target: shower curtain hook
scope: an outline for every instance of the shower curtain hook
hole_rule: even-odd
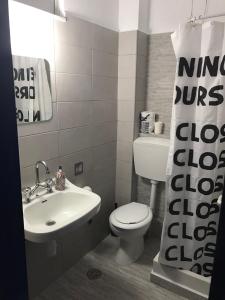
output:
[[[204,14],[203,15],[199,15],[198,19],[202,22],[200,23],[203,23],[203,21],[206,17],[208,8],[208,0],[205,0]]]
[[[206,17],[208,9],[208,0],[205,0],[205,4],[204,13],[204,17]]]
[[[196,19],[193,15],[193,12],[194,0],[191,0],[191,10],[189,20],[188,22],[190,23],[194,23]]]

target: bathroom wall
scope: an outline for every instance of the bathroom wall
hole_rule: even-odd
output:
[[[173,92],[175,74],[176,66],[176,62],[171,40],[170,33],[164,33],[162,34],[153,34],[149,36],[148,55],[147,87],[146,108],[157,113],[157,119],[164,123],[164,131],[161,137],[169,138],[172,106]],[[155,211],[154,226],[155,233],[160,233],[160,229],[163,221],[164,216],[165,194],[165,183],[160,183],[157,188],[158,188]],[[151,188],[149,180],[138,178],[137,199],[143,203],[148,203]]]
[[[51,121],[42,123],[18,126],[22,186],[33,185],[35,178],[34,165],[37,160],[46,160],[53,175],[59,165],[63,166],[69,180],[80,186],[90,185],[102,198],[101,212],[94,218],[92,224],[87,224],[75,232],[69,234],[58,240],[57,256],[48,258],[45,246],[28,242],[26,244],[29,285],[31,295],[35,295],[74,263],[87,252],[97,245],[109,233],[108,222],[108,217],[114,206],[115,176],[116,166],[117,107],[118,46],[118,33],[104,28],[95,24],[87,22],[69,15],[67,23],[56,21],[52,22],[53,46],[47,51],[51,69],[53,104],[53,117]],[[39,35],[34,36],[39,40],[39,48],[49,47],[47,42],[42,40],[45,31],[49,31],[49,38],[51,43],[51,23],[45,28],[40,27]],[[81,161],[84,163],[84,173],[79,176],[74,176],[74,164]]]
[[[116,179],[116,201],[119,206],[136,200],[136,182],[137,178],[134,171],[133,158],[133,140],[138,136],[138,121],[140,111],[144,110],[146,94],[146,73],[147,69],[148,37],[145,33],[138,31],[128,31],[119,33],[119,52],[118,75],[118,116],[117,139],[117,156]]]

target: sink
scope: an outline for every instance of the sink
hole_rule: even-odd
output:
[[[53,188],[53,193],[47,193],[46,190],[42,190],[36,195],[31,198],[31,202],[27,204],[23,203],[24,228],[25,232],[25,238],[30,241],[40,243],[47,242],[53,240],[69,231],[72,231],[88,221],[99,212],[101,203],[101,198],[96,194],[87,190],[78,187],[74,185],[68,180],[66,178],[66,189],[63,191],[58,191]]]

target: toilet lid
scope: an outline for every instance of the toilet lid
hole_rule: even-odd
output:
[[[149,207],[145,205],[140,203],[133,202],[128,204],[127,204],[120,207],[115,210],[115,217],[118,222],[125,224],[135,224],[140,222],[147,218],[149,214]]]

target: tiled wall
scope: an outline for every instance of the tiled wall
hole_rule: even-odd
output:
[[[156,112],[159,120],[165,123],[164,132],[162,136],[163,137],[169,138],[172,105],[174,82],[176,66],[176,62],[170,35],[169,33],[165,33],[161,34],[149,35],[149,41],[147,83],[147,109]],[[160,183],[157,187],[158,191],[157,194],[154,220],[159,229],[163,221],[164,215],[165,191],[165,183]],[[148,203],[150,194],[150,183],[147,179],[138,178],[138,187],[137,192],[138,201],[144,203]],[[157,226],[153,228],[157,230]]]
[[[118,205],[126,204],[132,201],[136,200],[136,177],[133,164],[133,153],[132,149],[133,145],[133,140],[137,137],[138,131],[138,120],[140,111],[144,110],[146,94],[146,77],[148,36],[140,31],[128,31],[119,34],[119,51],[118,74],[118,116],[117,139],[117,156],[116,179],[116,201]]]
[[[79,19],[74,19],[69,16],[66,23],[55,21],[54,28],[54,51],[51,66],[51,70],[53,98],[53,117],[51,121],[38,124],[18,126],[19,137],[21,172],[23,186],[34,184],[35,177],[34,170],[34,165],[37,160],[45,160],[53,174],[57,169],[58,165],[62,165],[69,180],[80,186],[89,185],[102,197],[102,205],[100,213],[94,218],[92,224],[87,224],[78,230],[69,234],[58,241],[58,256],[51,258],[47,258],[45,246],[27,242],[27,251],[28,273],[31,294],[35,294],[48,284],[98,243],[108,232],[108,216],[114,206],[116,159],[117,111],[118,42],[118,33]],[[74,162],[84,161],[84,174],[74,177]]]

